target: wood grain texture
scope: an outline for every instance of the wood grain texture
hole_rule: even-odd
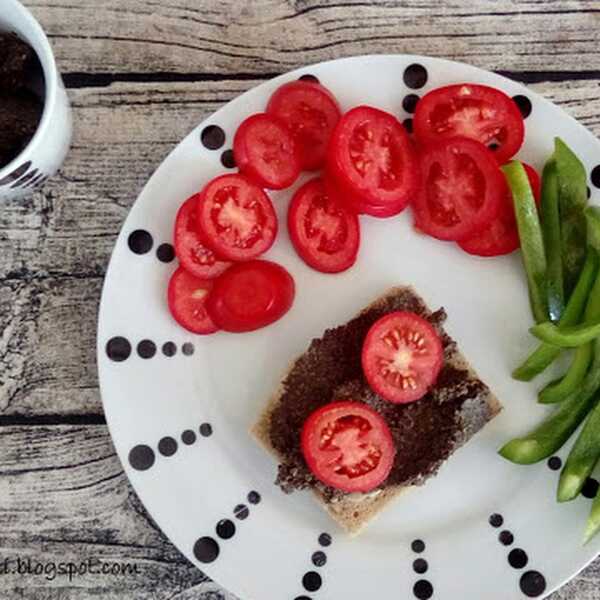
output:
[[[0,570],[3,558],[21,556],[41,562],[77,561],[89,557],[138,565],[141,574],[112,577],[87,575],[71,582],[39,576],[0,575],[0,597],[47,600],[52,599],[233,600],[188,563],[154,525],[127,482],[103,422],[95,364],[95,325],[103,275],[118,231],[143,184],[177,142],[210,113],[265,78],[305,64],[362,53],[419,53],[455,59],[510,74],[556,102],[600,136],[600,5],[597,0],[548,2],[544,0],[363,1],[359,0],[145,0],[25,0],[50,35],[74,107],[75,143],[64,167],[43,192],[0,208]],[[600,564],[599,560],[553,596],[551,600],[600,600]]]
[[[253,0],[249,2],[202,0],[129,0],[126,5],[118,0],[81,0],[77,2],[61,0],[29,1],[35,15],[46,24],[62,65],[67,71],[116,73],[166,71],[210,74],[283,72],[295,66],[351,55],[369,53],[417,53],[463,60],[491,69],[536,70],[580,70],[583,65],[598,65],[600,61],[599,31],[600,7],[592,0],[548,3],[544,0],[434,2],[430,0],[403,1],[325,0]]]

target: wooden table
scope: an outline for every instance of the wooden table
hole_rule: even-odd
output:
[[[504,73],[556,102],[600,135],[600,2],[591,0],[551,2],[540,0],[367,1],[343,0],[25,0],[49,34],[73,104],[76,132],[68,162],[42,193],[0,208],[0,571],[5,557],[48,563],[95,557],[109,561],[135,563],[139,572],[117,576],[85,575],[73,580],[32,575],[0,575],[1,597],[36,599],[220,599],[224,596],[165,539],[132,491],[111,443],[99,398],[95,359],[96,318],[103,278],[115,238],[142,185],[176,143],[212,111],[267,78],[307,63],[362,53],[419,53],[460,60]],[[600,600],[600,565],[598,561],[551,599]]]

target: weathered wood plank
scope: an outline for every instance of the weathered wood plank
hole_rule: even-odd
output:
[[[411,52],[463,60],[492,69],[533,70],[580,70],[583,64],[598,65],[600,57],[598,38],[600,12],[594,0],[552,2],[551,6],[542,0],[433,2],[429,0],[367,2],[359,0],[256,0],[252,2],[199,0],[130,0],[125,8],[119,0],[66,2],[62,0],[28,0],[28,4],[50,34],[63,70],[85,72],[131,72],[266,73],[281,72],[300,65],[354,54]]]
[[[0,568],[8,567],[10,571],[0,576],[0,596],[14,598],[97,598],[122,599],[125,589],[130,597],[154,599],[185,598],[193,589],[195,598],[206,598],[215,587],[170,544],[152,521],[131,488],[117,458],[105,426],[82,427],[5,427],[0,430],[0,518],[2,525],[0,536]],[[117,575],[90,573],[75,576],[71,582],[67,576],[53,575],[52,564],[72,562],[78,565],[93,558],[95,571],[100,567],[98,561],[111,564],[130,565]],[[20,568],[17,559],[21,559],[21,571],[31,568],[47,568],[45,574],[9,572]]]

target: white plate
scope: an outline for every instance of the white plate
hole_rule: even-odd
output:
[[[173,322],[166,307],[165,289],[176,263],[160,261],[169,257],[173,219],[180,204],[212,177],[227,170],[220,162],[238,125],[248,114],[263,110],[270,95],[280,84],[311,73],[334,92],[344,109],[368,103],[408,119],[401,102],[409,94],[420,94],[444,84],[466,81],[492,85],[532,102],[525,144],[519,156],[540,169],[552,150],[554,136],[561,136],[581,157],[590,173],[600,160],[600,142],[562,110],[515,82],[468,65],[417,56],[367,56],[339,60],[304,68],[269,81],[235,99],[200,125],[167,158],[142,191],[119,236],[106,279],[99,318],[98,359],[104,406],[114,443],[133,486],[162,530],[195,565],[244,600],[305,599],[428,598],[432,591],[440,600],[506,600],[548,594],[592,560],[600,550],[600,537],[582,548],[581,538],[591,501],[584,497],[560,507],[554,500],[558,474],[545,464],[520,468],[501,459],[495,451],[510,437],[527,431],[549,410],[534,403],[538,380],[530,385],[512,381],[509,371],[535,344],[526,332],[531,322],[520,254],[489,260],[470,257],[455,246],[413,233],[409,211],[391,220],[362,219],[363,243],[356,267],[340,276],[326,276],[309,269],[296,257],[283,228],[268,257],[283,264],[294,276],[298,290],[294,307],[284,319],[262,331],[241,335],[220,333],[206,338],[190,336]],[[400,283],[412,283],[433,309],[443,305],[449,314],[447,329],[484,380],[504,403],[505,411],[453,457],[426,486],[400,498],[354,540],[340,531],[307,492],[286,496],[273,484],[276,466],[247,433],[292,358],[328,327],[344,322],[387,288]],[[415,90],[407,87],[404,76],[407,66],[418,64],[427,71],[427,84]],[[117,353],[131,345],[131,354],[125,361],[110,360],[105,349],[113,338],[124,338],[110,347]],[[282,223],[291,190],[273,195]],[[167,341],[176,344],[177,354],[168,358],[161,349]],[[499,534],[506,529],[515,539],[509,547],[499,542]],[[424,71],[410,67],[407,80],[414,85]],[[415,573],[415,559],[426,559],[427,572]],[[496,528],[488,522],[492,514],[502,515],[503,526]],[[142,339],[141,354],[157,354],[144,360],[135,349]],[[326,532],[332,544],[320,545]]]

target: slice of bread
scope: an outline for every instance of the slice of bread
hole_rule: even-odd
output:
[[[282,404],[284,396],[291,386],[298,385],[298,380],[293,377],[295,370],[302,368],[310,374],[313,368],[317,372],[321,363],[327,363],[328,355],[335,346],[335,335],[344,340],[345,328],[360,321],[360,325],[364,330],[385,314],[398,310],[413,311],[430,320],[438,330],[445,348],[445,369],[461,373],[464,381],[434,388],[427,396],[417,402],[437,402],[439,406],[451,406],[453,422],[447,425],[455,428],[446,448],[433,457],[424,470],[404,481],[388,482],[381,487],[367,494],[348,494],[326,488],[318,482],[305,486],[311,488],[321,504],[338,524],[352,535],[356,534],[394,498],[414,485],[421,485],[430,477],[434,475],[445,460],[476,433],[502,409],[500,403],[469,365],[452,340],[440,326],[445,316],[443,310],[433,314],[411,287],[396,287],[389,290],[360,312],[356,318],[333,330],[328,330],[320,340],[313,340],[308,350],[290,365],[279,387],[268,403],[251,432],[260,444],[281,463],[285,464],[289,457],[279,441],[279,450],[273,442],[274,429],[280,421],[274,420],[274,415],[284,408]],[[373,407],[384,406],[386,410],[395,410],[397,406],[386,403],[371,390],[360,373],[357,377],[333,383],[326,393],[329,397],[321,398],[321,405],[338,399],[349,399],[365,402]],[[298,441],[293,441],[295,462],[291,469],[292,474],[299,470],[307,470],[306,464],[298,461],[300,429],[299,424],[297,434]],[[362,343],[363,338],[355,341]],[[457,401],[457,394],[462,397]]]

